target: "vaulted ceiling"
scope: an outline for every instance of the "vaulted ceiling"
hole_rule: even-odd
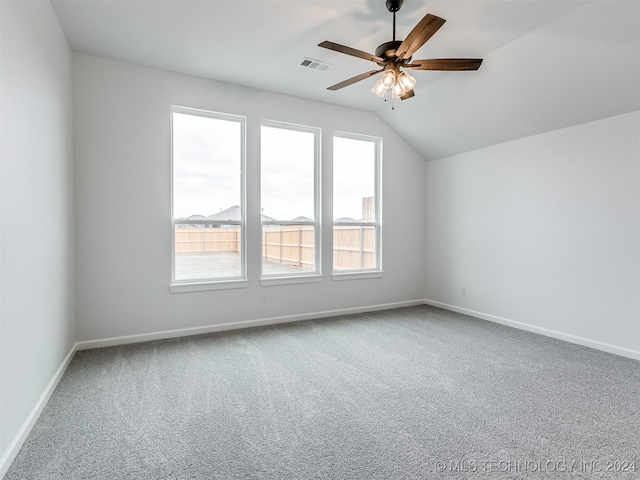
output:
[[[370,92],[375,77],[334,92],[325,87],[377,67],[373,63],[317,47],[319,42],[329,40],[373,53],[378,45],[391,39],[392,17],[381,0],[257,0],[177,0],[171,1],[51,0],[73,51],[376,112],[426,159],[439,158],[543,132],[640,109],[640,3],[636,1],[509,0],[437,1],[406,0],[397,17],[397,35],[401,40],[427,12],[445,18],[448,22],[415,54],[414,58],[468,57],[485,59],[478,72],[413,72],[418,81],[415,98],[404,101],[385,102]],[[322,71],[301,67],[304,57],[329,62],[329,69]]]

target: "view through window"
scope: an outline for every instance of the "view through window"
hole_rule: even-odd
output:
[[[289,125],[272,122],[264,122],[261,129],[261,191],[262,225],[262,276],[292,276],[317,272],[319,253],[317,248],[319,234],[318,221],[318,193],[317,184],[319,164],[318,152],[319,130],[315,128]]]
[[[175,107],[172,110],[172,150],[174,249],[173,282],[180,282],[245,278],[243,183],[245,119],[241,117]]]
[[[245,186],[245,117],[179,107],[172,107],[172,190],[173,249],[172,284],[187,284],[179,288],[190,288],[190,283],[246,279]],[[263,120],[261,127],[260,147],[262,252],[262,277],[268,281],[280,281],[278,277],[294,277],[320,273],[320,128]],[[380,271],[380,202],[381,138],[337,132],[333,138],[333,270],[337,273]]]
[[[333,210],[334,216],[333,239],[333,271],[371,270],[380,269],[379,247],[380,243],[380,228],[379,215],[380,201],[379,188],[380,138],[349,134],[335,134],[333,140]]]

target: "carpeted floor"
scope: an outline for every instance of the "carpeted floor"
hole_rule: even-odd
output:
[[[400,479],[640,478],[640,362],[426,306],[422,306],[78,352],[7,474],[5,480],[28,479]]]

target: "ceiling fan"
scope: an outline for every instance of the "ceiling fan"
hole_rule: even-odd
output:
[[[377,63],[382,68],[378,70],[372,70],[328,87],[328,90],[338,90],[382,72],[385,72],[372,89],[374,93],[384,98],[388,90],[392,90],[392,97],[404,100],[414,96],[415,77],[401,69],[422,70],[460,71],[465,70],[478,70],[483,59],[450,58],[444,59],[412,60],[412,55],[434,35],[444,24],[446,20],[428,13],[413,29],[403,42],[396,40],[396,12],[400,10],[404,0],[386,0],[386,8],[393,13],[393,40],[382,44],[375,50],[375,55],[343,45],[328,41],[321,42],[318,46]]]

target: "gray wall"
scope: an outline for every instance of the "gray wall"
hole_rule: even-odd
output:
[[[424,161],[394,133],[375,114],[79,54],[74,54],[74,107],[76,150],[76,185],[78,333],[79,341],[286,316],[423,299],[424,292],[424,234],[425,230]],[[322,267],[325,277],[321,283],[261,287],[259,283],[261,240],[259,221],[259,127],[262,119],[277,120],[323,128],[323,196],[324,245],[331,245],[331,134],[336,130],[384,137],[383,166],[383,258],[384,278],[334,282],[331,277],[331,255],[325,255]],[[171,294],[169,290],[171,257],[169,109],[172,104],[247,116],[248,268],[250,287],[243,289]],[[269,304],[261,303],[261,294],[269,293]]]
[[[427,163],[426,298],[496,320],[506,320],[518,326],[607,349],[623,349],[640,359],[640,112],[633,112],[506,143]],[[461,295],[459,288],[467,286],[467,295]]]
[[[0,379],[0,458],[4,455],[73,344],[75,319],[73,170],[71,67],[71,54],[49,2],[1,1],[0,5],[2,54],[1,75],[1,205],[0,323],[1,327]]]

